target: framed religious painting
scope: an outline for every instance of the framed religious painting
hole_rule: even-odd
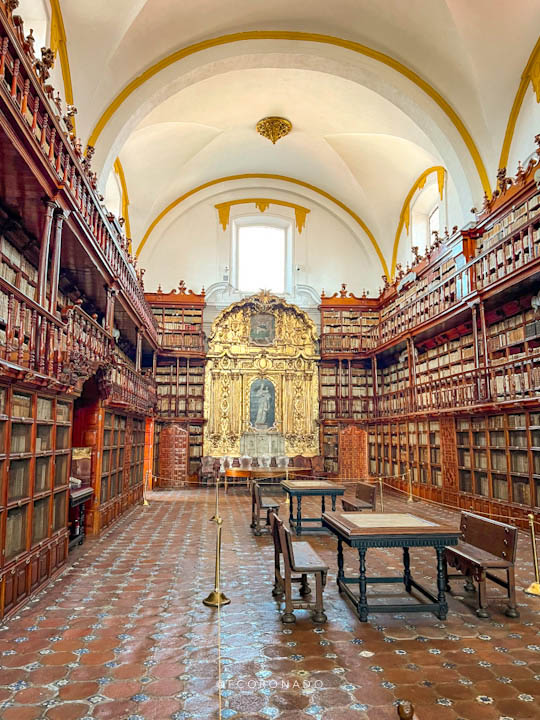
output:
[[[254,344],[264,346],[272,345],[275,339],[275,316],[269,313],[258,313],[251,316],[250,327],[250,341]]]

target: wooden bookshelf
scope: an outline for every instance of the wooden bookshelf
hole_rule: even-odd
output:
[[[204,355],[203,311],[205,306],[205,296],[204,289],[199,295],[186,289],[185,282],[181,281],[178,290],[173,290],[169,293],[163,293],[160,288],[156,293],[145,293],[146,298],[150,305],[158,327],[158,333],[161,349],[173,351],[185,355]]]
[[[323,293],[321,297],[321,358],[343,355],[353,355],[366,352],[375,347],[379,316],[377,301],[366,296],[360,298],[345,290],[347,285],[343,284],[340,292],[328,297]]]
[[[323,360],[320,365],[320,378],[319,382],[320,402],[320,416],[322,420],[334,420],[338,418],[351,419],[361,421],[368,415],[373,414],[373,391],[371,361],[345,359]]]
[[[1,490],[0,509],[0,543],[1,547],[0,568],[1,601],[0,615],[4,614],[21,601],[27,594],[61,565],[66,558],[68,540],[67,523],[71,443],[72,401],[30,390],[0,385],[0,486]]]
[[[540,412],[524,412],[519,412],[485,416],[477,416],[456,419],[459,475],[459,489],[464,493],[514,504],[540,507]]]
[[[204,360],[199,358],[179,357],[175,358],[160,358],[157,365],[155,377],[157,385],[158,403],[158,412],[162,417],[173,418],[203,418],[204,390]]]

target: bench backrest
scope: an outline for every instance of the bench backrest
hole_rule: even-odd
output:
[[[270,517],[271,525],[271,529],[276,555],[280,553],[283,555],[285,571],[290,571],[294,566],[294,555],[290,531],[284,526],[283,522],[275,513],[271,513]]]
[[[281,541],[279,531],[279,527],[283,524],[279,517],[273,512],[270,515],[271,534],[273,540],[276,557],[277,557],[282,553],[281,546]]]
[[[516,527],[467,512],[462,512],[460,526],[463,541],[510,562],[514,563],[516,554],[518,531]]]
[[[359,482],[356,487],[355,497],[359,500],[368,503],[375,509],[376,499],[376,491],[377,489],[375,484],[370,484]]]

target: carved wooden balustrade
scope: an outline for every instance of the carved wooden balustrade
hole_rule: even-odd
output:
[[[461,268],[456,270],[441,282],[431,287],[406,304],[397,305],[394,311],[382,319],[378,329],[378,344],[383,345],[390,341],[394,342],[400,335],[416,330],[421,325],[452,311],[455,305],[472,293],[485,291],[502,281],[509,282],[528,264],[538,261],[540,254],[540,244],[533,242],[532,223],[518,233],[508,237],[471,260]]]
[[[67,358],[69,363],[74,366],[73,370],[89,376],[100,366],[106,366],[110,364],[113,356],[114,342],[111,335],[93,319],[86,314],[78,305],[67,307],[61,314],[67,326]]]
[[[492,400],[497,402],[526,400],[540,397],[540,352],[527,357],[509,361],[491,366],[488,370],[489,387]]]
[[[110,375],[110,391],[108,395],[108,400],[115,405],[121,405],[143,414],[151,414],[157,405],[157,387],[155,382],[151,377],[140,375],[124,357],[116,352]]]
[[[67,328],[65,324],[36,303],[6,280],[0,277],[0,356],[4,370],[17,376],[29,370],[46,380],[47,378],[64,384],[64,366],[66,361],[67,341]]]
[[[32,44],[24,36],[21,19],[11,14],[8,1],[0,0],[0,92],[6,96],[7,101],[23,120],[34,145],[49,168],[59,186],[69,195],[76,218],[83,235],[91,237],[95,246],[137,314],[141,318],[150,337],[157,343],[157,331],[151,310],[145,299],[142,283],[127,255],[125,239],[115,227],[110,216],[100,202],[96,194],[97,180],[95,174],[91,172],[89,158],[84,158],[81,147],[66,131],[64,125],[70,123],[69,114],[62,119],[60,109],[52,100],[53,88],[45,83],[48,76],[46,64],[34,58]]]
[[[17,376],[31,371],[48,382],[53,381],[67,387],[72,387],[95,372],[99,366],[105,366],[111,362],[113,347],[113,338],[78,306],[65,308],[60,319],[54,316],[6,280],[0,277],[0,357],[5,370]]]

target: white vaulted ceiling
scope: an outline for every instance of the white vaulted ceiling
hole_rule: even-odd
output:
[[[152,222],[171,202],[196,187],[223,176],[260,173],[292,178],[316,186],[345,204],[368,224],[389,264],[403,199],[419,175],[430,166],[444,165],[456,190],[460,217],[450,218],[452,225],[469,221],[469,209],[480,202],[486,186],[493,186],[507,121],[523,69],[538,39],[540,4],[537,0],[407,0],[295,0],[235,0],[226,4],[221,0],[91,0],[60,0],[78,116],[77,130],[83,141],[95,142],[95,163],[103,188],[117,156],[122,162],[129,191],[131,231],[135,248]],[[263,116],[276,114],[292,121],[293,132],[274,146],[255,132],[255,123]]]

